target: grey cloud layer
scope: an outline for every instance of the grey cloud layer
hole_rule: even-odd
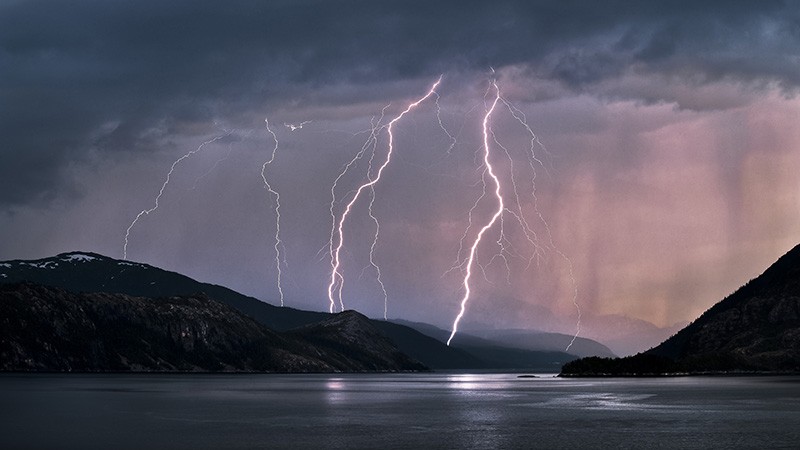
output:
[[[722,80],[755,84],[774,83],[793,91],[800,80],[800,10],[791,3],[777,1],[663,2],[500,1],[452,1],[293,1],[171,2],[47,1],[9,2],[0,7],[0,175],[5,181],[0,200],[4,208],[38,203],[64,188],[64,167],[108,151],[145,151],[155,148],[154,141],[188,123],[206,121],[265,104],[309,107],[315,101],[350,102],[342,96],[325,96],[325,92],[349,85],[364,86],[357,92],[365,102],[385,94],[384,84],[446,72],[485,71],[488,66],[520,65],[537,78],[554,80],[569,90],[592,92],[600,82],[627,74],[687,77],[698,84]],[[660,95],[633,91],[627,95],[647,97]]]

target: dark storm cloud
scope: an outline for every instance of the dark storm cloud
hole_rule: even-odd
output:
[[[34,203],[64,187],[64,167],[108,151],[145,151],[154,149],[159,139],[190,124],[233,115],[256,107],[290,105],[300,109],[321,98],[333,102],[352,101],[341,96],[319,94],[346,86],[360,86],[360,98],[366,101],[384,95],[386,83],[444,72],[484,71],[490,66],[520,65],[537,77],[554,80],[571,90],[590,91],[597,83],[630,72],[686,77],[699,84],[721,80],[780,84],[785,90],[794,90],[800,80],[800,15],[797,7],[779,1],[659,2],[505,1],[295,1],[164,2],[144,1],[43,1],[9,2],[0,7],[0,176],[4,181],[0,202],[5,207]]]

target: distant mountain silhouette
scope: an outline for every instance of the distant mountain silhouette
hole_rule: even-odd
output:
[[[612,357],[617,356],[606,346],[594,340],[561,333],[543,332],[534,330],[516,329],[507,329],[487,330],[471,330],[464,333],[514,348],[535,351],[563,351],[569,346],[569,354],[582,357],[587,356]]]
[[[581,323],[581,336],[601,342],[618,356],[629,356],[653,348],[685,327],[690,322],[680,322],[668,326],[660,327],[650,322],[643,320],[616,314],[598,315],[584,314]]]
[[[403,354],[383,335],[375,331],[363,317],[351,312],[334,315],[324,323],[325,341],[300,333],[276,333],[232,308],[203,294],[154,298],[105,293],[76,293],[57,288],[29,283],[0,284],[0,370],[92,372],[124,371],[145,372],[207,371],[242,372],[342,372],[427,370],[425,366]]]
[[[778,260],[763,273],[711,308],[690,324],[658,346],[642,354],[620,359],[588,358],[564,365],[562,375],[623,374],[654,374],[668,372],[800,372],[800,244]]]
[[[545,371],[558,371],[562,365],[575,359],[576,356],[594,355],[603,356],[613,356],[612,352],[601,344],[587,339],[577,339],[578,349],[573,353],[564,352],[572,337],[567,335],[523,330],[484,330],[481,337],[465,332],[456,333],[450,345],[472,355],[485,362],[488,367],[496,369],[535,369]],[[394,319],[394,322],[409,327],[443,342],[449,338],[450,332],[428,324]]]

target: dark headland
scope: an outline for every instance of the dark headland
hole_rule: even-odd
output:
[[[696,374],[800,374],[800,244],[779,259],[763,273],[708,310],[693,322],[659,345],[645,352],[625,358],[587,357],[565,364],[559,376],[569,377],[592,376],[650,376]]]

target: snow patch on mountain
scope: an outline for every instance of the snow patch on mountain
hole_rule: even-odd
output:
[[[27,265],[31,267],[42,269],[53,269],[58,267],[58,263],[53,261],[46,261],[42,262],[25,262],[21,264]]]
[[[71,262],[87,262],[99,259],[89,255],[78,253],[72,253],[74,254],[69,254],[62,258],[62,261]]]
[[[119,261],[118,260],[117,265],[122,266],[138,267],[142,267],[146,268],[147,267],[145,264],[126,262],[128,261]]]

